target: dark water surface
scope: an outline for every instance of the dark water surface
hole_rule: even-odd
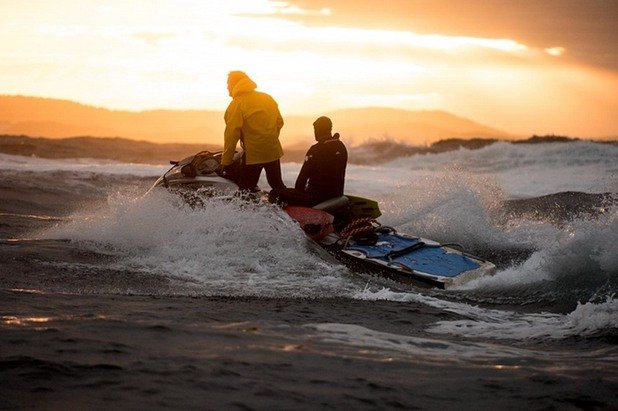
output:
[[[364,409],[618,409],[618,334],[616,326],[616,274],[601,245],[567,244],[566,253],[506,242],[489,248],[483,243],[470,244],[486,257],[509,255],[497,262],[502,276],[520,276],[522,281],[454,291],[384,288],[382,283],[360,278],[333,263],[325,263],[292,241],[286,247],[301,255],[288,266],[277,260],[287,243],[280,250],[273,236],[260,252],[268,255],[257,264],[246,260],[246,266],[227,266],[226,246],[217,235],[196,226],[203,215],[181,208],[177,218],[155,209],[161,228],[176,236],[186,235],[189,229],[174,231],[185,219],[197,227],[186,242],[147,242],[160,231],[144,236],[124,222],[122,229],[96,226],[100,219],[122,220],[132,206],[110,215],[110,196],[137,197],[154,179],[125,176],[78,175],[66,172],[0,172],[0,408],[7,409]],[[507,203],[492,223],[504,228],[517,219],[546,220],[557,230],[572,230],[580,224],[598,226],[586,240],[612,235],[615,222],[602,223],[613,200],[602,194],[566,194]],[[538,252],[543,255],[544,281],[523,281]],[[189,254],[186,249],[197,239],[206,238],[203,254]],[[247,231],[235,246],[255,244]],[[252,228],[264,229],[259,220]]]
[[[309,300],[211,297],[207,298],[52,294],[23,291],[2,291],[2,322],[0,371],[6,384],[0,388],[5,408],[31,407],[49,409],[69,405],[73,408],[221,408],[262,409],[323,408],[372,409],[376,408],[479,409],[609,408],[616,403],[616,365],[606,361],[617,353],[603,341],[574,341],[546,346],[538,344],[497,355],[463,358],[452,345],[460,343],[437,340],[423,333],[423,327],[446,314],[412,303],[374,302],[370,303],[343,299]],[[353,346],[317,333],[312,325],[332,323],[358,327],[361,334],[365,330],[399,336],[386,349],[359,341]],[[487,343],[466,342],[460,348],[479,353]]]

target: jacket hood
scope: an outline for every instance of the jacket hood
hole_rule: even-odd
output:
[[[238,81],[231,91],[230,95],[233,99],[240,94],[248,92],[254,91],[257,87],[256,83],[248,77],[245,77]]]

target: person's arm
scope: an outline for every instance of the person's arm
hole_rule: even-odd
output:
[[[313,165],[313,147],[311,147],[306,154],[305,160],[302,166],[296,181],[295,185],[295,189],[300,190],[304,192],[306,189],[307,183],[312,173]]]
[[[295,189],[305,192],[307,182],[309,178],[309,167],[307,166],[308,162],[306,161],[305,161],[302,166],[296,181],[295,185]]]
[[[225,166],[233,163],[233,158],[237,144],[240,138],[243,124],[243,118],[239,101],[233,100],[226,111],[225,116],[226,127],[224,133],[224,145],[221,160],[221,165]]]
[[[341,145],[342,151],[342,160],[344,171],[346,167],[348,160],[348,154],[346,146],[342,143]]]
[[[284,124],[284,122],[282,116],[280,112],[277,107],[277,130],[280,131]]]

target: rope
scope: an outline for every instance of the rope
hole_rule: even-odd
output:
[[[375,231],[374,223],[378,223],[371,217],[366,217],[355,220],[350,223],[341,231],[340,236],[343,240],[344,239],[361,234],[369,234]]]

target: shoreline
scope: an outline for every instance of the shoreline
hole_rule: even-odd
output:
[[[0,153],[30,157],[54,159],[85,158],[114,160],[122,162],[159,165],[166,164],[171,160],[179,160],[203,150],[220,151],[222,146],[209,144],[155,143],[118,137],[78,137],[62,138],[32,137],[24,135],[0,135]],[[525,140],[508,140],[488,138],[474,138],[470,139],[452,138],[439,141],[428,146],[415,146],[390,140],[369,141],[359,146],[349,147],[349,164],[369,165],[419,154],[434,154],[457,150],[463,148],[471,150],[480,149],[489,145],[500,142],[516,144],[563,143],[582,141],[588,141],[601,144],[618,144],[616,141],[583,140],[564,136],[533,136]],[[285,147],[282,162],[294,162],[301,163],[310,144],[303,148]]]

